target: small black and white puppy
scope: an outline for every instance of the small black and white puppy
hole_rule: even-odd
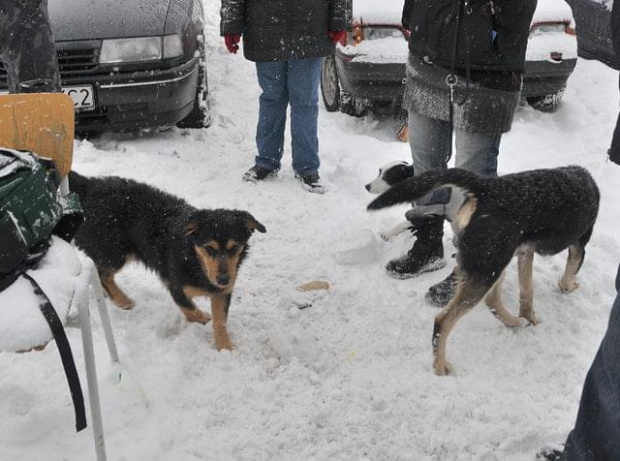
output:
[[[379,169],[379,175],[373,180],[365,185],[366,190],[373,194],[380,194],[387,191],[392,186],[406,179],[413,177],[414,172],[412,164],[402,161],[392,161]],[[406,231],[411,230],[412,226],[411,222],[405,220],[389,230],[379,233],[380,237],[386,242]]]
[[[393,161],[380,168],[378,176],[372,181],[365,185],[367,191],[373,194],[380,194],[388,190],[389,188],[398,183],[413,176],[413,168],[411,164],[403,161]]]

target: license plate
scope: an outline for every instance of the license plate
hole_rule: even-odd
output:
[[[93,86],[87,85],[85,86],[67,86],[62,89],[64,93],[71,97],[74,103],[74,108],[77,110],[91,110],[95,108]],[[8,90],[0,90],[0,95],[9,94]]]
[[[92,86],[88,85],[84,86],[67,86],[63,87],[62,91],[73,99],[75,110],[90,110],[94,109],[95,105],[94,98],[94,94]]]

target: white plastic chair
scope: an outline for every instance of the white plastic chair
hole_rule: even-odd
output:
[[[119,363],[119,358],[99,276],[92,260],[79,252],[71,245],[59,238],[52,237],[50,248],[36,269],[27,271],[49,298],[63,324],[66,326],[70,311],[77,311],[81,333],[96,455],[98,461],[106,461],[105,444],[90,318],[91,299],[95,301],[99,312],[106,342],[112,362]],[[0,96],[0,147],[31,151],[40,156],[53,159],[62,178],[60,188],[62,198],[69,193],[68,174],[71,168],[74,132],[74,115],[73,102],[69,96],[62,94],[21,94]],[[30,282],[21,277],[0,294],[0,351],[23,351],[39,349],[53,339],[52,333],[38,306],[39,301],[34,293]]]

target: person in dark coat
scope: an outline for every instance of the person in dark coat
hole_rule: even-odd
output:
[[[542,461],[610,461],[619,459],[620,453],[620,294],[618,293],[613,304],[606,333],[602,340],[584,383],[575,426],[569,434],[563,449],[547,449],[538,453],[536,459]],[[619,266],[616,278],[616,291],[620,293],[620,268]]]
[[[620,455],[620,267],[619,265],[615,283],[617,294],[612,307],[607,329],[584,382],[575,426],[569,434],[563,448],[543,450],[537,454],[536,460],[555,461],[602,461],[619,459]],[[614,0],[612,8],[611,30],[615,53],[620,57],[620,0]],[[619,115],[608,154],[611,161],[620,165],[620,115]]]
[[[61,92],[61,86],[56,51],[49,20],[47,0],[0,0],[0,59],[5,65],[7,71],[9,92],[16,93]]]
[[[536,0],[482,1],[458,0],[406,0],[403,9],[402,24],[410,33],[404,104],[409,116],[409,138],[415,175],[428,170],[446,168],[452,153],[453,135],[456,147],[455,166],[484,175],[496,175],[500,141],[503,133],[509,131],[519,99],[525,65],[525,56],[531,21],[536,7]],[[446,187],[416,203],[406,216],[411,223],[416,236],[413,247],[403,256],[389,262],[385,269],[394,277],[407,278],[445,266],[443,246],[443,223],[447,208],[460,206],[465,198],[457,191]],[[453,272],[447,279],[432,287],[425,298],[434,304],[442,307],[452,298],[455,276]]]
[[[620,3],[618,0],[614,0],[612,7],[611,20],[611,28],[613,47],[619,63],[620,61]],[[609,159],[620,166],[620,113],[619,113],[615,128],[613,135],[611,146],[608,152]]]
[[[256,139],[258,154],[255,159],[255,164],[242,178],[253,183],[276,175],[280,168],[283,149],[287,107],[291,106],[291,125],[293,168],[303,187],[310,192],[324,193],[325,189],[321,183],[319,173],[319,147],[317,131],[318,115],[318,93],[323,57],[334,53],[335,43],[344,40],[351,23],[352,0],[298,0],[292,1],[272,0],[222,0],[221,13],[221,32],[229,52],[236,53],[242,36],[244,57],[256,63],[258,82],[262,91],[259,102],[259,116]]]

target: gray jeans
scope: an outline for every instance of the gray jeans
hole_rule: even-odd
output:
[[[473,133],[456,128],[452,131],[449,122],[433,119],[409,110],[409,139],[413,160],[414,174],[417,175],[426,171],[447,168],[447,164],[452,155],[452,144],[453,132],[456,149],[455,158],[455,166],[482,175],[497,176],[497,161],[501,137],[501,133],[497,134]],[[464,198],[462,194],[451,191],[451,188],[442,188],[428,195],[415,203],[414,213],[434,214],[447,216],[456,211],[462,203]]]
[[[3,0],[0,4],[0,59],[5,65],[7,70],[9,91],[12,93],[59,92],[61,88],[56,52],[48,15],[47,0]]]

